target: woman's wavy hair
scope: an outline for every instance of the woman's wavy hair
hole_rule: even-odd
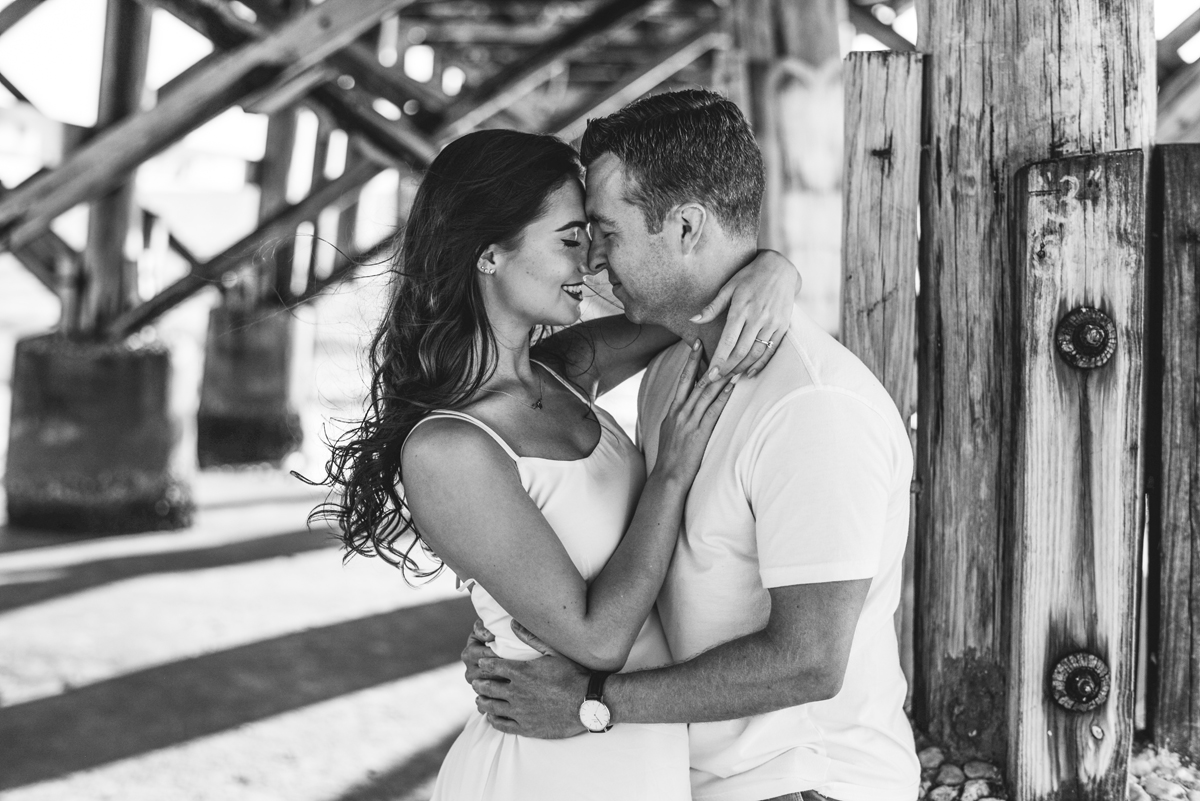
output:
[[[465,135],[446,146],[432,162],[415,197],[392,272],[390,304],[369,349],[370,389],[364,418],[333,443],[324,483],[331,487],[330,499],[313,511],[309,522],[335,523],[347,555],[378,556],[419,579],[436,575],[443,566],[420,537],[404,499],[401,450],[407,436],[421,418],[434,410],[461,408],[490,377],[496,366],[496,345],[484,306],[476,266],[485,249],[494,244],[506,249],[519,246],[524,228],[544,214],[549,196],[568,180],[581,180],[581,170],[575,150],[554,136],[503,130],[486,130]],[[435,564],[425,570],[412,556],[419,543]]]

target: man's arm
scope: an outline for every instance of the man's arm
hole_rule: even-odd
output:
[[[604,699],[617,723],[664,723],[730,720],[830,698],[838,693],[846,668],[855,628],[871,582],[864,580],[798,585],[770,589],[772,609],[765,629],[715,647],[687,661],[672,666],[612,675],[605,684]],[[488,655],[475,659],[470,646],[463,656],[468,663],[468,679],[479,695],[477,706],[499,731],[543,738],[569,736],[583,731],[577,710],[585,696],[589,671],[567,659],[553,655],[527,662],[505,661]],[[517,635],[536,648],[541,644],[527,632],[516,628]],[[479,662],[477,671],[470,670],[471,660]]]

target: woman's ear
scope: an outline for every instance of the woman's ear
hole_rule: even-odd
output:
[[[477,269],[482,273],[489,275],[495,274],[496,270],[495,257],[495,252],[494,248],[488,248],[481,255],[477,262]]]
[[[676,212],[679,223],[679,244],[682,255],[692,255],[699,246],[707,220],[707,210],[701,205],[697,203],[688,203],[677,207]]]

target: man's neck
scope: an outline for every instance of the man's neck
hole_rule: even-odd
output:
[[[692,308],[687,303],[675,319],[664,321],[664,326],[689,343],[700,338],[706,362],[715,353],[727,320],[727,313],[723,311],[715,320],[704,324],[691,322],[690,317],[697,314],[716,297],[721,288],[735,274],[753,260],[757,251],[752,245],[728,253],[706,271],[707,285],[698,288]]]

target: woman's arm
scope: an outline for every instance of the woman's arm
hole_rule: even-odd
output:
[[[692,322],[702,324],[714,321],[728,308],[729,312],[718,347],[709,363],[720,375],[739,374],[762,368],[774,354],[761,341],[778,341],[788,330],[793,305],[801,284],[799,273],[787,259],[775,251],[761,250],[751,262],[736,273]],[[581,322],[560,331],[538,343],[533,352],[535,358],[549,362],[593,396],[603,394],[645,368],[658,353],[678,341],[679,337],[661,326],[635,324],[620,314]]]
[[[558,537],[524,489],[514,464],[490,437],[469,423],[453,420],[430,421],[412,434],[402,455],[406,499],[422,537],[459,577],[476,579],[516,619],[561,654],[592,669],[614,671],[624,665],[632,645],[657,596],[675,546],[686,496],[715,422],[731,393],[729,379],[710,384],[700,391],[691,391],[699,359],[695,347],[677,387],[676,397],[663,425],[663,451],[645,486],[629,528],[609,561],[589,586],[576,569]]]

